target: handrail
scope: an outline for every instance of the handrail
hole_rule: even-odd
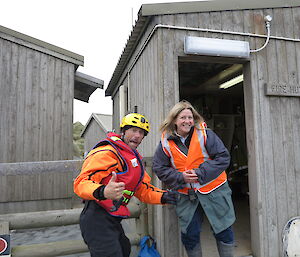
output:
[[[67,225],[78,224],[79,218],[82,208],[73,208],[75,209],[63,210],[48,211],[34,212],[18,213],[12,214],[6,214],[0,215],[0,221],[8,221],[10,229],[26,229],[46,227]],[[134,203],[133,204],[129,203],[128,207],[131,213],[130,218],[139,218],[141,211],[138,204]]]

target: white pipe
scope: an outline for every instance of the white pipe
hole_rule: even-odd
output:
[[[270,37],[270,22],[266,22],[267,36],[267,38],[263,46],[258,49],[252,50],[250,50],[250,53],[255,53],[260,51],[264,49],[267,45],[269,41]]]
[[[266,22],[267,30],[267,36],[265,35],[251,33],[239,32],[221,30],[209,29],[190,27],[186,27],[169,25],[159,24],[155,25],[153,29],[151,31],[140,49],[134,59],[127,72],[128,76],[128,94],[130,93],[129,89],[130,85],[129,81],[130,73],[143,51],[150,40],[155,31],[159,28],[175,29],[192,31],[205,32],[219,33],[244,36],[252,37],[267,38],[265,43],[261,48],[253,50],[250,50],[250,53],[252,53],[260,51],[264,48],[265,48],[268,43],[270,38],[272,39],[285,40],[285,41],[300,42],[300,39],[296,39],[283,37],[274,36],[270,36],[270,22]]]
[[[287,41],[300,42],[300,39],[296,39],[283,37],[274,36],[249,33],[239,32],[221,30],[209,29],[191,27],[187,27],[168,25],[158,24],[156,25],[155,25],[151,32],[149,34],[141,48],[135,57],[132,64],[130,66],[128,70],[128,74],[129,74],[135,64],[153,35],[155,31],[159,28],[173,29],[184,30],[192,31],[205,32],[219,33],[226,34],[236,35],[252,37],[267,38],[266,44],[267,42],[268,44],[269,38],[274,39],[283,40]],[[262,47],[265,47],[266,43],[265,45]],[[253,50],[251,51],[255,51],[257,50]]]

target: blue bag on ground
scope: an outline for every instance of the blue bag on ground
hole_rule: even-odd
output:
[[[141,239],[140,244],[140,250],[138,256],[139,257],[161,257],[159,253],[156,248],[156,243],[154,239],[152,237],[148,236],[145,236]]]

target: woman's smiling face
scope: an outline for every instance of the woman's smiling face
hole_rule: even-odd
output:
[[[180,136],[185,137],[188,135],[191,129],[194,125],[194,120],[192,111],[189,109],[183,109],[178,115],[175,121],[176,129],[176,131]]]

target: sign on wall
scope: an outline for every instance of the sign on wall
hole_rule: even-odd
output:
[[[265,83],[265,89],[266,95],[271,96],[296,96],[300,97],[300,85],[298,84],[279,83]]]
[[[9,257],[11,256],[10,253],[10,235],[0,235],[0,256],[2,257],[7,256],[5,257]]]

